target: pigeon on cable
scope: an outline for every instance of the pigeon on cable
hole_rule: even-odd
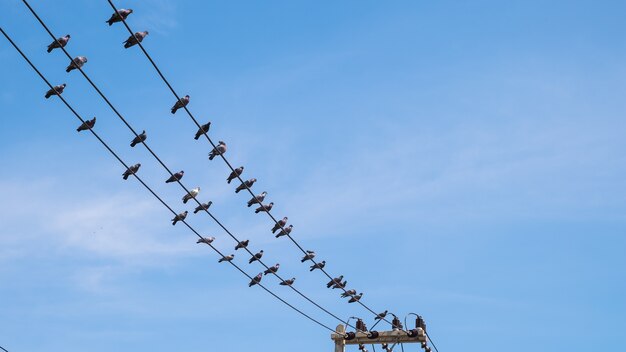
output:
[[[286,224],[288,220],[288,217],[283,217],[282,219],[277,221],[277,222],[272,229],[272,233],[274,233],[282,227],[284,227]]]
[[[185,96],[179,99],[174,105],[171,109],[171,113],[174,114],[176,113],[178,109],[180,109],[184,107],[188,104],[190,100],[190,96],[189,95],[185,95]]]
[[[215,146],[213,150],[209,153],[209,160],[213,160],[217,155],[220,155],[226,152],[227,148],[225,143],[223,141],[219,141],[217,146]]]
[[[348,290],[341,294],[341,297],[344,298],[355,295],[356,294],[356,290],[352,289],[350,290]]]
[[[184,175],[184,171],[182,170],[176,173],[175,173],[168,178],[165,182],[168,183],[179,181]]]
[[[289,226],[281,230],[275,237],[278,238],[282,236],[285,236],[290,234],[293,228],[293,225],[290,224]]]
[[[175,224],[179,221],[183,221],[187,217],[188,211],[185,211],[175,216],[171,221],[172,221],[172,225],[177,225]]]
[[[290,286],[295,282],[296,278],[294,276],[293,278],[285,280],[284,280],[279,284],[285,286]]]
[[[274,204],[275,203],[271,202],[270,203],[265,205],[261,204],[255,211],[255,213],[263,212],[267,212],[271,211],[272,208]]]
[[[253,278],[252,279],[249,284],[249,288],[250,287],[254,285],[259,284],[261,281],[263,276],[262,273],[259,273],[258,275]]]
[[[186,204],[189,200],[194,198],[198,195],[200,191],[200,187],[196,187],[189,191],[182,199],[184,204]]]
[[[347,284],[347,280],[344,281],[340,283],[335,283],[332,287],[332,289],[334,289],[338,288],[343,289],[345,288]]]
[[[277,264],[271,267],[270,267],[264,271],[264,275],[273,274],[277,272],[280,266],[280,265],[278,262]]]
[[[126,180],[127,180],[129,176],[133,175],[138,171],[141,166],[141,164],[139,163],[126,168],[128,169],[123,173],[123,179]]]
[[[301,262],[305,262],[305,261],[313,259],[315,256],[316,255],[314,251],[306,250],[306,254],[307,253],[301,260]]]
[[[252,256],[249,261],[249,265],[250,264],[255,261],[260,260],[263,255],[263,250],[260,251]]]
[[[77,129],[77,132],[82,132],[80,131],[88,130],[93,128],[96,122],[96,117],[95,117],[91,120],[87,120],[80,125]]]
[[[212,201],[208,201],[210,202],[200,204],[200,205],[195,208],[194,213],[195,214],[199,212],[199,211],[208,210],[211,205],[212,205]]]
[[[203,237],[199,239],[198,239],[196,243],[200,243],[211,244],[215,239],[215,237]]]
[[[196,133],[194,139],[197,140],[198,140],[200,136],[208,132],[210,128],[211,122],[206,123],[208,124],[201,125],[201,126]]]
[[[229,262],[233,260],[235,255],[233,254],[225,256],[224,256],[218,260],[218,263],[221,263],[226,261]]]
[[[70,35],[68,34],[64,36],[59,38],[54,41],[49,45],[48,44],[47,52],[50,53],[53,49],[57,48],[61,48],[66,46],[70,39]]]
[[[77,56],[79,57],[74,58],[71,62],[66,69],[66,72],[70,73],[69,72],[75,69],[81,68],[88,60],[86,57],[82,56]]]
[[[341,283],[341,280],[342,282],[344,276],[342,274],[341,276],[333,278],[332,280],[327,283],[327,288],[329,288],[335,284],[337,283]]]
[[[241,166],[237,168],[232,172],[231,172],[227,179],[227,183],[230,184],[232,180],[236,178],[242,174],[244,169],[244,166]]]
[[[249,240],[244,240],[239,242],[238,242],[236,246],[235,245],[235,250],[242,249],[248,248],[247,247],[249,243]]]
[[[384,312],[377,314],[377,317],[376,315],[375,320],[380,320],[385,318],[388,313],[388,310],[385,310]]]
[[[143,130],[141,134],[136,136],[131,142],[130,146],[133,147],[134,147],[138,144],[143,142],[147,139],[147,135],[145,130]]]
[[[148,31],[139,31],[141,32],[137,32],[133,35],[129,36],[129,37],[124,43],[124,48],[129,48],[142,42],[143,40],[149,33]]]
[[[65,86],[66,88],[66,83],[63,83],[63,84],[55,86],[51,89],[46,92],[45,97],[47,99],[53,95],[60,95],[63,93]]]
[[[238,193],[243,190],[247,188],[251,188],[253,185],[257,180],[256,178],[252,178],[250,179],[245,181],[236,188],[235,192]]]
[[[358,302],[363,295],[363,293],[359,293],[358,295],[353,295],[348,302],[349,303],[353,303]]]
[[[250,207],[254,204],[259,204],[264,200],[266,195],[267,195],[267,192],[263,191],[262,193],[257,195],[248,201],[247,206]]]
[[[106,21],[109,25],[110,26],[114,23],[121,22],[121,21],[126,19],[133,11],[132,9],[120,9],[111,15],[110,19]]]
[[[311,266],[310,269],[311,272],[315,270],[316,269],[320,269],[320,270],[324,268],[326,263],[325,261],[321,261],[323,262],[319,262]]]

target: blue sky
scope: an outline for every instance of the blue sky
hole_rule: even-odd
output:
[[[440,351],[494,351],[624,349],[626,217],[625,140],[626,45],[623,2],[561,1],[394,1],[228,1],[116,1],[117,6],[135,9],[128,22],[136,30],[151,31],[144,43],[179,93],[192,95],[189,107],[201,122],[212,121],[211,138],[228,142],[231,163],[246,166],[245,176],[260,179],[253,189],[268,192],[277,216],[289,215],[297,239],[328,262],[329,272],[346,275],[350,286],[366,293],[362,301],[377,310],[423,314]],[[181,226],[171,227],[169,213],[134,180],[123,182],[119,164],[88,134],[76,134],[77,121],[57,99],[43,100],[46,87],[4,39],[0,40],[0,104],[0,224],[0,345],[12,351],[251,350],[316,351],[333,348],[328,332],[307,321],[259,289],[247,287],[247,280],[228,266],[217,264],[217,254],[195,244],[195,236]],[[202,187],[201,200],[213,200],[213,212],[240,238],[250,238],[253,249],[264,249],[268,263],[281,262],[281,275],[297,277],[298,287],[340,317],[361,316],[372,326],[366,310],[342,301],[320,273],[309,273],[292,244],[271,237],[269,219],[244,207],[248,197],[224,182],[229,172],[221,160],[207,161],[208,144],[193,139],[196,128],[182,111],[173,116],[168,112],[174,100],[138,48],[124,49],[125,28],[104,24],[112,12],[106,1],[71,1],[31,2],[56,35],[72,34],[68,52],[89,57],[85,70],[135,128],[148,130],[148,142],[173,170],[185,169],[185,185]],[[192,208],[181,204],[182,190],[162,182],[168,177],[144,149],[127,147],[132,136],[77,72],[64,73],[68,60],[61,52],[45,53],[50,38],[18,0],[0,1],[1,24],[53,83],[68,83],[64,96],[85,117],[98,116],[97,131],[130,163],[142,162],[141,176],[179,211]],[[265,283],[286,299],[332,327],[338,323],[267,276]],[[216,236],[216,246],[230,253],[234,244],[208,217],[197,215],[187,219],[204,234]],[[253,275],[261,268],[236,259]]]

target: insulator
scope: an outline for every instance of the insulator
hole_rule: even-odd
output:
[[[424,319],[420,316],[418,315],[416,319],[416,328],[422,328],[425,332],[426,330],[426,325]]]
[[[383,343],[382,342],[381,347],[386,350],[388,348],[388,344],[387,343]]]
[[[363,344],[359,344],[358,349],[362,351],[365,351],[365,346]]]
[[[378,338],[379,336],[379,332],[377,331],[371,331],[367,334],[367,338],[372,339]]]
[[[344,339],[347,340],[353,340],[356,336],[355,332],[348,332],[344,335]]]
[[[421,342],[421,348],[424,349],[427,347],[427,342],[423,341],[425,342]]]
[[[356,329],[359,331],[367,331],[367,330],[364,323],[361,319],[357,319],[356,325]]]
[[[392,321],[392,327],[393,329],[397,329],[401,330],[403,327],[401,322],[399,318],[395,316],[394,315],[394,319]]]
[[[430,347],[426,347],[425,350],[425,352],[431,352],[431,348]]]
[[[410,337],[417,337],[418,335],[418,329],[412,329],[408,331],[407,330],[407,335]]]

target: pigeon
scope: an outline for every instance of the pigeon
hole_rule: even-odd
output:
[[[317,263],[311,266],[310,269],[311,272],[315,270],[316,269],[320,269],[320,270],[324,268],[325,266],[325,261],[324,261]]]
[[[184,170],[183,172],[182,170],[178,172],[169,177],[165,182],[168,183],[175,182],[181,179],[184,175]]]
[[[253,278],[252,279],[249,284],[249,287],[260,283],[263,275],[261,274],[263,273],[259,273],[258,275]]]
[[[263,255],[263,250],[260,251],[252,256],[249,261],[249,265],[250,264],[255,261],[260,260]]]
[[[251,188],[253,185],[257,180],[256,178],[252,178],[250,179],[245,181],[236,188],[235,192],[238,193],[243,190],[247,188]]]
[[[188,211],[185,211],[175,216],[171,221],[172,221],[172,225],[177,225],[175,224],[179,221],[183,221],[186,217],[188,213]]]
[[[224,256],[218,260],[219,263],[223,263],[221,262],[227,261],[229,262],[233,260],[235,255],[233,254],[225,256]]]
[[[115,13],[111,15],[110,19],[106,21],[109,25],[110,27],[113,23],[120,22],[125,19],[134,11],[131,9],[120,9],[115,12]]]
[[[179,99],[171,109],[171,113],[174,114],[176,113],[178,109],[185,107],[189,102],[190,98],[189,95],[185,95],[185,97]]]
[[[215,146],[213,150],[209,153],[209,160],[213,160],[217,155],[220,155],[226,152],[227,148],[225,143],[223,141],[219,141],[217,146]]]
[[[149,33],[148,31],[139,31],[141,32],[137,32],[133,35],[129,36],[129,37],[124,43],[124,48],[129,48],[137,44],[142,42],[143,40]]]
[[[273,266],[268,268],[268,269],[264,271],[264,275],[273,274],[277,272],[280,266],[280,265],[278,262],[277,264]]]
[[[313,251],[307,250],[306,253],[307,253],[301,260],[301,262],[305,262],[306,260],[310,260],[314,258],[315,256],[315,252]]]
[[[287,286],[291,286],[294,282],[296,279],[295,277],[290,279],[284,280],[280,283],[280,285]]]
[[[77,56],[79,57],[74,58],[71,62],[66,69],[66,72],[70,73],[69,72],[75,69],[81,68],[88,60],[86,57],[82,56]]]
[[[53,49],[57,48],[61,48],[66,46],[70,39],[70,35],[68,34],[63,37],[61,37],[52,42],[49,46],[48,44],[47,52],[50,53]]]
[[[269,212],[272,208],[274,204],[275,203],[271,202],[270,203],[265,205],[261,204],[255,211],[255,213],[264,212]]]
[[[51,89],[46,92],[45,97],[47,99],[53,95],[60,95],[63,93],[65,86],[66,88],[66,83],[63,83],[63,84],[55,86]]]
[[[327,284],[327,288],[329,288],[334,285],[334,284],[339,283],[343,280],[343,275],[340,276],[333,279]]]
[[[96,117],[95,117],[91,120],[87,120],[80,125],[77,129],[77,132],[79,132],[93,128],[96,122]]]
[[[288,220],[288,217],[283,217],[283,219],[279,220],[276,225],[272,228],[272,233],[274,233],[282,227],[284,227],[286,224]]]
[[[198,140],[200,136],[208,132],[210,128],[211,122],[208,122],[208,123],[201,126],[196,133],[195,137],[193,138],[196,140]]]
[[[293,228],[293,225],[290,224],[289,226],[281,230],[275,237],[278,238],[282,236],[289,235],[291,232]]]
[[[133,175],[138,171],[141,166],[141,164],[139,163],[128,167],[128,168],[123,174],[123,179],[126,180],[127,180],[129,176]]]
[[[352,289],[350,290],[348,290],[341,294],[341,297],[344,298],[355,295],[356,294],[356,290]]]
[[[345,281],[344,281],[340,283],[335,283],[332,287],[332,289],[340,288],[343,289],[345,288],[347,284],[347,280]]]
[[[263,191],[262,193],[257,195],[248,201],[247,206],[250,207],[254,204],[259,204],[264,200],[266,195],[267,195],[267,192]]]
[[[194,198],[198,195],[200,191],[200,187],[197,187],[189,191],[182,199],[184,204],[186,204],[190,199]]]
[[[141,134],[136,136],[131,142],[130,146],[133,147],[134,147],[138,144],[143,142],[147,139],[147,135],[144,129]]]
[[[231,172],[227,179],[227,183],[230,184],[232,180],[236,178],[242,174],[244,169],[244,166],[241,166],[237,168],[232,172]]]
[[[376,315],[375,320],[380,320],[385,318],[388,312],[388,310],[385,310],[384,312],[377,314],[377,317]]]
[[[235,250],[241,249],[245,249],[248,245],[249,244],[249,240],[245,240],[238,242],[238,243],[235,248]]]
[[[210,202],[200,204],[200,205],[195,208],[194,213],[195,214],[199,212],[200,211],[204,210],[208,210],[211,205],[212,205],[212,201],[208,201]]]
[[[359,293],[358,295],[351,296],[353,297],[347,302],[349,303],[353,303],[358,302],[363,295],[363,293]]]
[[[202,243],[211,244],[215,239],[215,237],[203,237],[199,239],[198,239],[196,243]]]

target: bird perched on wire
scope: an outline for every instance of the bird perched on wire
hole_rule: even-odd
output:
[[[230,173],[227,179],[227,183],[230,184],[232,180],[236,178],[242,174],[244,170],[244,166],[240,166]]]
[[[278,238],[282,236],[288,236],[292,231],[293,227],[294,226],[290,224],[288,227],[282,229],[275,237]]]
[[[356,294],[356,290],[352,289],[346,291],[341,294],[341,297],[344,298],[355,295]]]
[[[377,317],[376,315],[375,320],[379,320],[383,319],[387,316],[388,312],[388,310],[385,310],[384,312],[377,314]]]
[[[306,250],[306,254],[301,260],[301,262],[305,262],[305,261],[313,259],[315,256],[316,255],[314,251]]]
[[[264,191],[260,194],[256,195],[256,197],[254,197],[247,202],[247,206],[250,207],[254,204],[260,204],[265,198],[267,194],[268,193]]]
[[[311,266],[310,269],[311,272],[315,270],[316,269],[320,269],[320,270],[324,268],[326,262],[324,261],[320,262],[319,262]]]
[[[327,288],[329,288],[335,284],[337,283],[341,283],[341,280],[342,282],[344,276],[342,274],[341,276],[333,278],[332,280],[327,283]]]
[[[358,295],[353,295],[348,302],[349,303],[353,303],[358,302],[363,295],[363,293],[359,293]]]
[[[96,117],[95,117],[91,120],[87,120],[80,125],[77,129],[77,132],[80,132],[86,130],[92,129],[95,125],[96,121]]]
[[[272,208],[274,204],[275,203],[271,202],[270,203],[265,205],[261,204],[255,211],[255,213],[263,212],[267,212],[271,211]]]
[[[131,142],[130,146],[133,147],[134,147],[138,144],[143,142],[147,139],[147,135],[145,130],[143,130],[141,134],[137,135]]]
[[[264,275],[272,274],[277,272],[280,266],[280,264],[278,263],[271,267],[270,267],[264,271]]]
[[[176,173],[175,173],[168,178],[165,182],[168,183],[179,181],[184,175],[184,171],[182,170]]]
[[[138,171],[141,166],[141,164],[139,163],[126,168],[128,169],[123,173],[123,179],[126,180],[127,180],[129,176],[133,175]]]
[[[59,38],[58,38],[50,44],[49,44],[47,48],[47,52],[50,53],[53,49],[57,48],[61,48],[66,46],[70,39],[70,35],[68,34],[64,36]]]
[[[294,276],[293,278],[285,280],[284,280],[279,284],[285,286],[290,286],[295,282],[296,278]]]
[[[235,192],[238,193],[243,190],[247,188],[251,188],[253,185],[257,180],[256,178],[252,178],[250,179],[245,181],[236,188]]]
[[[225,256],[224,256],[217,261],[220,263],[225,262],[225,261],[229,262],[233,260],[235,255],[233,254]]]
[[[63,92],[66,86],[66,83],[62,83],[64,84],[54,86],[52,89],[48,90],[45,96],[46,100],[47,99],[53,95],[61,95]]]
[[[189,191],[182,199],[184,204],[186,204],[189,200],[194,198],[198,195],[200,191],[200,187],[196,187]]]
[[[124,43],[124,48],[129,48],[142,42],[144,39],[149,33],[148,31],[139,31],[141,32],[137,32],[130,36],[129,37]]]
[[[277,222],[272,229],[272,233],[274,233],[282,227],[284,227],[286,224],[288,220],[288,217],[283,217],[282,219],[277,221]]]
[[[209,122],[205,124],[200,126],[200,127],[196,133],[194,139],[197,140],[198,140],[200,136],[208,132],[210,128],[211,122]]]
[[[106,21],[109,25],[110,26],[114,23],[121,22],[121,21],[126,19],[133,11],[132,9],[120,9],[111,15],[110,19]]]
[[[215,237],[201,237],[203,238],[199,238],[196,243],[198,244],[200,243],[211,244],[215,239]]]
[[[195,208],[194,213],[195,214],[199,212],[199,211],[208,210],[211,205],[212,205],[212,201],[208,201],[210,202],[200,204],[200,205]]]
[[[183,221],[187,217],[188,211],[185,211],[175,216],[171,221],[172,221],[172,225],[177,225],[175,224],[179,221]]]
[[[88,60],[86,57],[82,56],[78,56],[72,60],[66,69],[66,72],[70,73],[69,72],[75,69],[81,68]]]
[[[249,244],[249,240],[245,240],[238,242],[236,246],[235,245],[235,250],[241,249],[245,249],[248,245]]]
[[[253,278],[252,279],[249,284],[249,287],[260,283],[262,279],[262,273],[259,273],[258,275]]]
[[[345,288],[347,284],[347,280],[343,280],[345,281],[339,283],[335,283],[332,287],[332,289],[335,289],[339,288],[341,289]]]
[[[260,260],[263,255],[264,250],[262,250],[252,256],[249,261],[249,264],[253,263],[252,262]]]
[[[171,109],[171,113],[174,114],[176,113],[178,109],[180,109],[184,107],[188,104],[190,100],[190,96],[189,95],[185,95],[185,96],[179,99],[174,105]]]
[[[213,150],[209,153],[209,160],[213,160],[217,155],[220,155],[226,152],[227,148],[225,142],[221,141],[219,141],[217,146],[215,146]]]

